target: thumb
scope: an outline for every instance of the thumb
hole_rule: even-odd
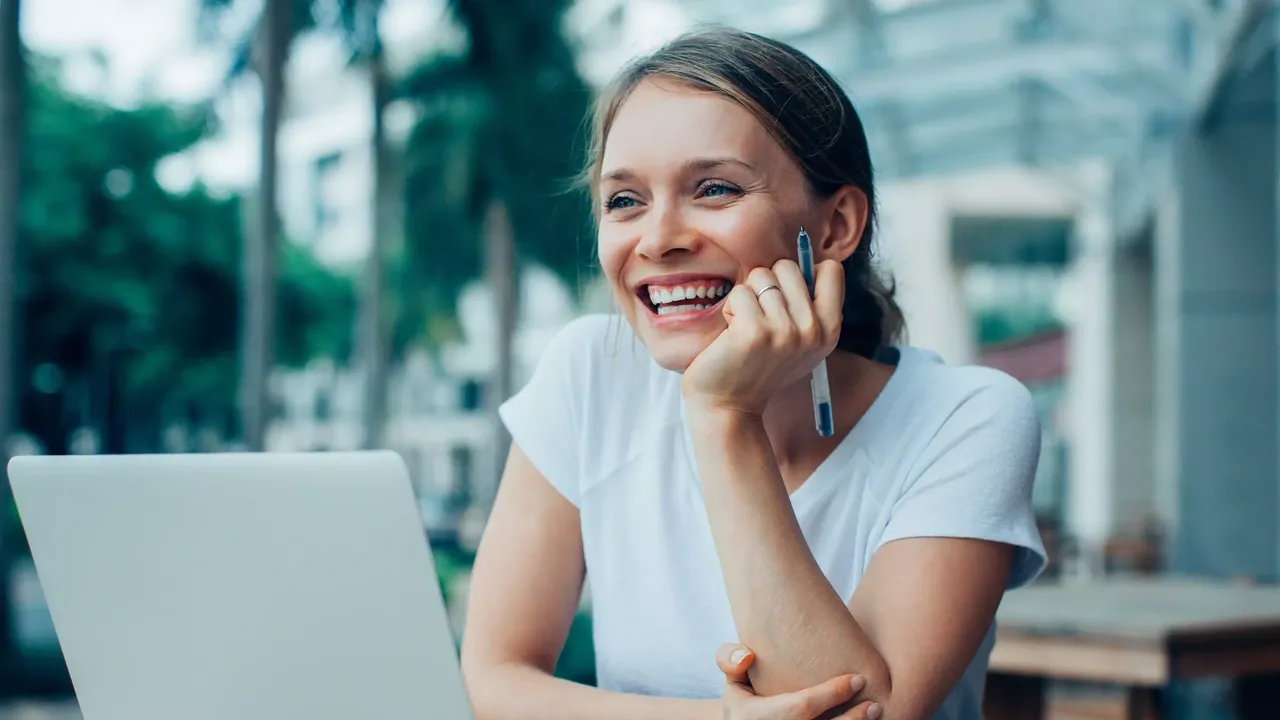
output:
[[[717,665],[729,683],[749,687],[750,683],[747,673],[755,658],[749,648],[739,644],[731,643],[721,646],[717,654]]]

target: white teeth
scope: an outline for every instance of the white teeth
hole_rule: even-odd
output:
[[[691,305],[673,306],[658,306],[657,311],[658,315],[678,314],[678,313],[704,310],[709,306],[702,304],[689,304]]]
[[[660,314],[669,314],[673,312],[699,310],[708,308],[710,304],[692,304],[668,308],[663,306],[673,303],[705,298],[714,300],[725,296],[732,287],[720,284],[715,285],[696,285],[669,287],[665,288],[650,286],[648,290],[648,297],[652,305],[656,307]]]

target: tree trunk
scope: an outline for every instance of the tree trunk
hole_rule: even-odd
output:
[[[12,434],[19,395],[15,386],[16,340],[16,250],[19,222],[21,159],[26,104],[25,61],[19,32],[20,0],[3,0],[0,4],[0,466],[7,462],[8,437]],[[7,482],[0,494],[7,498]]]
[[[360,316],[360,353],[365,375],[363,407],[363,448],[372,449],[383,447],[387,414],[388,392],[388,325],[384,310],[385,279],[389,236],[394,225],[395,204],[389,154],[384,124],[384,115],[390,92],[385,60],[378,27],[378,13],[381,3],[377,0],[362,0],[361,9],[366,15],[367,45],[369,49],[367,61],[372,98],[373,130],[371,144],[373,186],[372,191],[373,206],[370,249],[366,264]]]
[[[518,298],[516,260],[513,234],[507,209],[501,200],[493,200],[487,210],[485,221],[485,244],[487,279],[493,296],[496,319],[496,360],[486,399],[494,427],[494,461],[489,482],[475,494],[475,499],[486,508],[491,507],[510,446],[511,439],[497,412],[498,406],[512,394],[514,368],[513,341],[517,322]]]
[[[19,398],[14,369],[17,360],[15,270],[21,187],[22,147],[26,107],[26,68],[20,33],[20,0],[0,0],[0,469],[8,464],[8,438],[12,433]],[[10,487],[8,481],[0,482],[0,622],[0,660],[7,669],[14,654],[11,618],[11,577],[13,560],[23,542],[17,528],[10,526]]]
[[[271,415],[271,403],[268,390],[269,375],[273,366],[276,329],[276,291],[279,237],[280,233],[277,194],[278,162],[278,136],[285,99],[285,70],[292,33],[292,0],[268,0],[263,11],[260,31],[262,99],[263,108],[260,145],[260,181],[253,209],[253,231],[245,237],[243,287],[244,316],[242,346],[242,434],[248,450],[257,451],[264,450],[267,425]]]

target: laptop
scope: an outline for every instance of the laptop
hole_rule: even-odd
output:
[[[396,453],[379,451],[342,453],[67,456],[17,457],[9,465],[9,479],[84,720],[352,720],[357,718],[473,720],[439,584],[406,467]]]

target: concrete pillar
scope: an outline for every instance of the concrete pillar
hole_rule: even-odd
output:
[[[1115,302],[1113,336],[1112,458],[1113,530],[1133,537],[1143,532],[1155,516],[1156,499],[1154,484],[1154,426],[1155,420],[1153,368],[1155,364],[1153,312],[1153,274],[1151,252],[1151,230],[1149,225],[1135,237],[1125,238],[1118,248],[1115,258]]]
[[[1071,297],[1069,318],[1066,390],[1070,459],[1068,464],[1067,531],[1077,539],[1085,558],[1093,561],[1114,527],[1114,492],[1112,444],[1115,401],[1114,366],[1113,362],[1116,307],[1116,245],[1109,210],[1109,173],[1099,167],[1082,174],[1080,210],[1077,214],[1072,262],[1067,279]]]
[[[910,344],[932,350],[952,364],[971,364],[978,358],[973,321],[964,297],[962,277],[964,269],[953,263],[951,249],[951,210],[938,183],[927,180],[887,185],[881,199],[881,247],[898,287],[898,298],[906,318]]]
[[[1176,150],[1174,179],[1162,204],[1157,233],[1156,313],[1157,323],[1157,477],[1161,511],[1171,525],[1170,562],[1175,571],[1221,576],[1274,577],[1280,569],[1280,487],[1278,471],[1277,295],[1276,210],[1276,133],[1273,120],[1226,118],[1208,133],[1187,136]]]

